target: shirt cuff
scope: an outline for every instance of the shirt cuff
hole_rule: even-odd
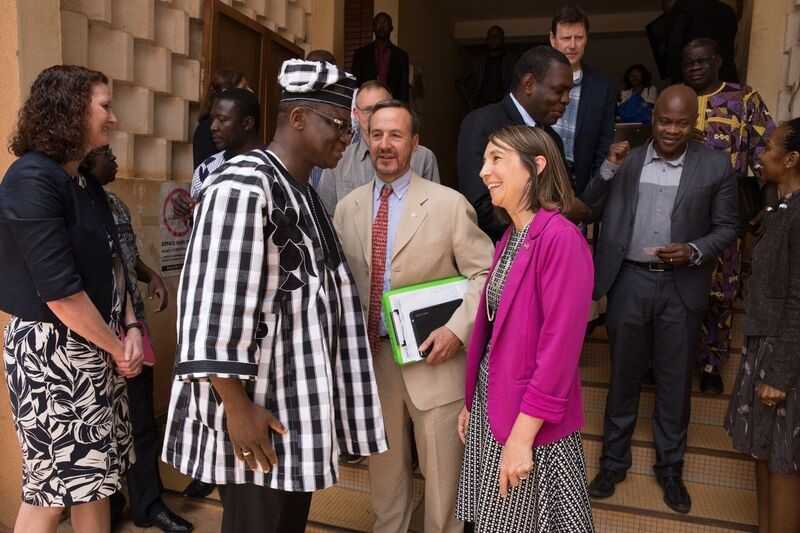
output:
[[[690,260],[690,261],[694,266],[698,266],[702,264],[703,259],[703,255],[699,248],[693,243],[688,243],[688,247],[689,246],[696,252],[696,256],[694,260]]]
[[[601,178],[605,181],[609,181],[614,177],[620,166],[620,165],[613,163],[607,159],[603,161],[603,162],[600,168],[600,172]]]

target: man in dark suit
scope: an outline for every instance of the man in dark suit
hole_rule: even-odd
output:
[[[583,58],[588,41],[589,19],[579,7],[568,6],[562,8],[552,20],[550,38],[551,45],[563,53],[569,59],[573,74],[573,85],[570,91],[570,102],[562,116],[553,128],[562,138],[567,166],[572,176],[576,194],[580,195],[602,164],[614,139],[614,129],[617,91],[604,75],[585,64]]]
[[[473,111],[466,116],[461,126],[458,143],[458,166],[459,188],[476,210],[480,228],[496,242],[501,237],[506,226],[495,218],[489,193],[479,174],[483,164],[483,156],[490,134],[507,126],[525,124],[529,126],[542,128],[552,137],[563,153],[561,140],[551,127],[562,115],[569,100],[569,91],[572,85],[572,72],[568,59],[560,52],[548,46],[537,46],[525,52],[515,65],[511,92],[500,102],[488,105]]]
[[[589,487],[594,498],[610,497],[632,463],[630,445],[637,418],[641,380],[652,362],[656,380],[656,399],[652,425],[657,459],[655,469],[667,505],[677,512],[688,513],[692,503],[681,476],[689,421],[693,360],[717,257],[736,240],[738,222],[736,181],[727,155],[690,141],[697,116],[697,95],[684,84],[667,88],[659,98],[654,111],[653,142],[633,150],[616,171],[612,162],[605,164],[584,192],[583,200],[592,210],[592,219],[602,219],[603,226],[595,257],[596,278],[594,299],[608,295],[607,322],[611,352],[611,379],[606,408],[600,471]]]
[[[396,46],[389,40],[394,27],[391,18],[386,12],[380,12],[373,18],[373,31],[376,39],[371,43],[355,51],[352,66],[352,74],[357,78],[359,85],[371,80],[378,80],[388,87],[394,98],[407,102],[409,98],[409,57],[407,52]]]

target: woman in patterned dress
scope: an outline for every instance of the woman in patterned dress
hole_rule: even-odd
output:
[[[492,135],[486,148],[481,176],[499,213],[512,223],[497,246],[495,259],[470,339],[467,366],[465,407],[460,416],[458,431],[466,446],[458,492],[457,517],[474,523],[476,533],[591,532],[593,527],[580,431],[583,421],[578,362],[589,315],[594,272],[590,250],[579,229],[558,212],[568,210],[575,200],[564,165],[552,140],[540,129],[513,125]]]
[[[120,479],[134,459],[124,377],[138,375],[142,362],[141,324],[136,323],[111,214],[100,184],[78,174],[79,163],[90,150],[109,143],[109,130],[117,122],[111,109],[109,82],[102,73],[75,66],[54,66],[43,71],[33,83],[29,97],[22,109],[9,147],[19,158],[8,170],[0,187],[0,278],[0,308],[12,316],[5,330],[4,359],[12,413],[22,453],[22,503],[15,525],[15,533],[55,533],[64,507],[70,507],[74,531],[98,533],[110,531],[108,498],[120,488]]]
[[[780,200],[764,212],[761,232],[757,239],[752,256],[752,272],[747,293],[744,332],[746,340],[740,367],[726,420],[726,427],[731,435],[735,449],[756,458],[760,532],[800,532],[800,389],[800,118],[796,118],[774,130],[760,159],[764,181],[777,185]]]

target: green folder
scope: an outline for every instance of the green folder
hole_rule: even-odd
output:
[[[452,289],[453,293],[463,287],[462,298],[466,287],[466,278],[459,276],[451,277],[394,289],[384,293],[382,299],[382,304],[384,320],[389,339],[391,344],[393,357],[396,363],[401,366],[423,360],[419,354],[413,332],[403,326],[403,318],[399,315],[403,312],[398,307],[398,302],[410,296],[424,298],[424,292],[442,294],[445,291],[429,291],[434,288],[442,288],[447,285],[453,285]],[[439,302],[432,301],[434,305]]]

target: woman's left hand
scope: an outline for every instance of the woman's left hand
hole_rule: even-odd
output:
[[[761,402],[768,407],[773,407],[784,400],[786,397],[786,393],[767,384],[762,383],[758,385],[756,393]]]
[[[136,376],[141,372],[143,360],[143,340],[141,331],[136,328],[132,328],[126,333],[124,341],[124,347],[125,363],[124,368],[119,367],[123,376],[127,378],[131,378]]]
[[[533,446],[528,442],[521,442],[510,436],[503,449],[501,456],[501,462],[499,476],[499,490],[501,497],[506,498],[510,487],[515,488],[532,473],[534,465],[533,460]]]

